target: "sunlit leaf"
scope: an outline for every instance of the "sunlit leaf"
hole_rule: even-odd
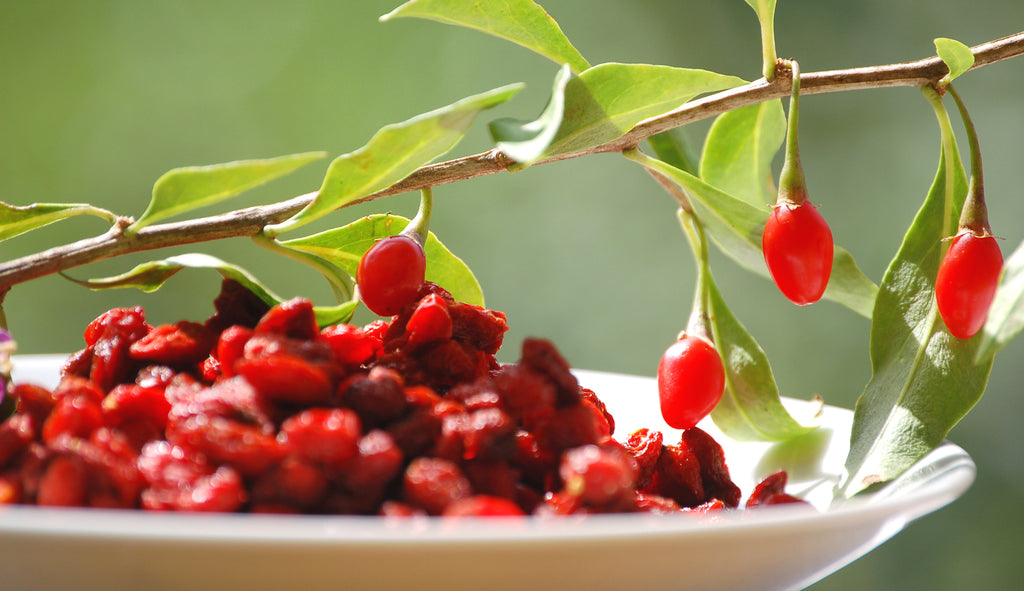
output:
[[[290,173],[312,162],[323,158],[326,154],[322,152],[308,152],[267,159],[247,160],[204,166],[184,167],[171,170],[161,176],[154,185],[152,199],[143,215],[126,229],[126,233],[130,234],[157,221],[205,206],[211,205],[235,196],[245,191]]]
[[[725,392],[710,415],[715,425],[731,438],[740,441],[779,441],[805,434],[815,427],[802,425],[792,417],[782,403],[769,361],[763,350],[732,313],[715,285],[707,258],[707,248],[702,226],[693,214],[680,209],[679,214],[681,225],[696,255],[698,277],[695,307],[696,323],[708,330],[725,366],[726,376]],[[694,328],[695,319],[691,318],[689,329]]]
[[[655,65],[607,63],[590,68],[568,82],[565,91],[565,109],[563,122],[545,155],[550,156],[569,153],[600,145],[618,138],[642,120],[669,112],[700,95],[742,85],[743,79],[698,69],[686,69]]]
[[[570,68],[566,64],[556,75],[551,96],[547,105],[539,117],[535,121],[525,122],[507,118],[495,120],[489,124],[490,132],[497,146],[505,155],[519,163],[527,165],[541,157],[550,145],[562,122],[565,102],[565,88],[571,76]]]
[[[285,222],[265,228],[267,236],[274,236],[313,221],[351,202],[386,188],[402,180],[417,169],[451,150],[462,138],[480,112],[507,101],[522,88],[522,84],[513,84],[472,96],[438,109],[380,129],[365,145],[353,152],[339,156],[331,163],[316,197],[302,210]]]
[[[938,55],[948,67],[949,71],[939,82],[940,85],[944,86],[973,67],[975,58],[970,48],[966,45],[956,40],[945,38],[936,38],[934,42]]]
[[[951,429],[975,404],[984,392],[992,365],[991,359],[976,365],[975,358],[981,337],[962,340],[950,335],[938,313],[934,295],[934,280],[946,246],[943,241],[955,227],[966,191],[966,176],[953,140],[948,118],[943,109],[939,117],[945,139],[935,182],[907,233],[896,256],[885,273],[876,302],[871,333],[871,361],[873,374],[856,405],[849,453],[846,464],[847,475],[841,491],[849,496],[896,477],[944,440]]]
[[[774,202],[776,197],[772,177],[771,165],[786,136],[786,117],[780,100],[773,100],[733,110],[718,116],[708,133],[700,161],[700,178],[709,184],[756,206]]]
[[[575,72],[581,72],[590,66],[566,37],[559,26],[544,9],[531,0],[506,0],[483,2],[476,0],[412,0],[381,17],[382,22],[397,17],[417,17],[475,29],[518,44],[549,58],[559,64],[568,64]]]
[[[105,210],[86,204],[65,204],[39,203],[23,206],[16,206],[0,201],[0,242],[21,234],[73,216],[86,214],[101,217],[113,223],[117,217]]]
[[[763,228],[771,212],[767,206],[757,207],[724,192],[693,175],[638,152],[625,152],[627,156],[675,182],[686,194],[695,214],[713,242],[728,256],[745,268],[765,277],[769,277],[761,248]],[[862,273],[850,253],[837,245],[834,250],[833,267],[830,281],[823,297],[840,304],[867,318],[871,317],[877,286]]]
[[[236,281],[251,291],[269,306],[277,305],[285,300],[268,289],[253,275],[241,267],[231,264],[212,256],[200,253],[187,253],[141,264],[122,274],[109,277],[86,280],[78,280],[64,276],[75,283],[94,290],[100,290],[120,288],[134,288],[146,292],[156,291],[181,270],[186,268],[199,269],[212,269],[218,271],[222,277]],[[316,306],[314,309],[318,322],[321,326],[345,321],[350,319],[358,303],[353,300],[335,306],[325,307]]]
[[[282,242],[285,247],[314,254],[351,274],[355,274],[363,254],[379,239],[398,234],[408,225],[409,220],[400,216],[385,214],[378,214],[365,217],[345,226],[305,237]],[[424,250],[427,258],[426,279],[445,288],[458,300],[466,303],[483,306],[484,300],[482,289],[469,267],[441,243],[433,233],[429,233]]]
[[[1005,261],[1003,273],[987,320],[982,332],[981,340],[976,357],[977,362],[990,358],[1020,334],[1024,327],[1024,243],[1023,241]]]
[[[680,127],[656,134],[647,138],[649,145],[659,159],[685,172],[696,175],[699,171],[700,154],[684,128]]]

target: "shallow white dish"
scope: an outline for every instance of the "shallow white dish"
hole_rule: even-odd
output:
[[[747,497],[756,481],[780,468],[790,471],[789,492],[805,497],[816,507],[778,506],[706,516],[630,514],[540,520],[535,518],[449,521],[428,518],[401,520],[349,517],[177,514],[0,506],[0,587],[6,591],[52,590],[169,589],[382,589],[487,589],[618,590],[625,589],[776,590],[801,588],[832,573],[892,537],[908,523],[953,501],[971,485],[977,469],[963,449],[946,442],[895,482],[876,493],[842,503],[832,503],[832,489],[843,469],[852,418],[851,411],[826,406],[815,419],[822,426],[801,442],[761,444],[730,442],[708,421],[700,425],[722,443],[732,476]],[[624,437],[640,426],[662,430],[668,443],[679,435],[660,420],[654,379],[590,371],[578,371],[581,384],[594,390],[615,416],[617,436]],[[16,358],[15,379],[53,386],[64,356],[21,356]],[[813,420],[814,404],[786,399],[786,404],[799,419]]]

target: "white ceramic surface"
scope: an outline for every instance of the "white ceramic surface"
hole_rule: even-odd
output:
[[[797,418],[819,421],[821,427],[802,441],[777,444],[736,443],[725,438],[708,422],[700,425],[722,442],[733,478],[747,496],[758,479],[780,468],[790,471],[789,491],[807,498],[815,507],[779,506],[707,516],[628,514],[540,520],[535,518],[445,521],[437,519],[384,520],[380,518],[177,514],[0,506],[0,589],[11,591],[71,589],[79,590],[249,589],[512,590],[759,590],[798,589],[832,573],[895,535],[910,521],[952,502],[972,484],[976,468],[964,450],[945,442],[898,480],[877,493],[842,503],[832,503],[832,489],[840,475],[847,450],[852,412],[827,406],[816,417],[813,403],[785,400]],[[639,426],[662,430],[670,443],[678,434],[659,419],[655,382],[649,378],[579,370],[580,383],[596,391],[616,418],[616,436],[624,437]],[[23,356],[16,359],[16,379],[51,385],[63,356]]]

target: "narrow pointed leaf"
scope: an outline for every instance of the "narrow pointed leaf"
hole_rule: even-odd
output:
[[[628,156],[670,179],[685,191],[695,214],[710,237],[724,253],[745,268],[765,277],[769,277],[761,248],[763,228],[770,211],[767,206],[757,207],[726,193],[696,177],[659,160],[640,155],[636,157]],[[874,300],[878,288],[857,266],[852,256],[843,248],[836,246],[834,252],[832,275],[828,286],[823,297],[846,307],[867,318],[871,318]]]
[[[126,233],[131,234],[144,227],[163,219],[231,198],[245,191],[290,173],[312,162],[323,158],[326,154],[322,152],[308,152],[267,159],[248,160],[212,165],[177,168],[167,172],[158,179],[154,186],[152,199],[143,215],[126,229]]]
[[[777,386],[766,354],[729,309],[713,281],[709,279],[708,302],[715,342],[726,368],[727,384],[724,396],[710,415],[715,425],[731,438],[740,441],[774,441],[787,439],[808,433],[816,427],[803,425],[793,418],[782,404]]]
[[[686,132],[686,128],[675,128],[654,135],[646,139],[650,146],[659,159],[674,167],[691,174],[698,174],[699,170],[700,155]]]
[[[771,164],[782,145],[786,134],[786,118],[780,100],[774,100],[730,111],[717,117],[708,133],[700,161],[700,179],[757,207],[775,201]]]
[[[360,259],[377,240],[400,233],[409,223],[408,219],[398,216],[386,214],[377,214],[362,218],[348,225],[309,236],[282,242],[285,247],[314,254],[355,276]],[[426,279],[444,287],[458,300],[466,303],[483,306],[484,300],[482,289],[469,267],[442,244],[433,233],[429,233],[424,250],[427,258]]]
[[[697,96],[738,86],[744,83],[742,79],[703,70],[641,64],[606,63],[590,68],[568,82],[565,91],[565,110],[563,122],[545,155],[550,156],[575,152],[603,144],[619,138],[642,120],[672,111]]]
[[[379,19],[385,21],[398,17],[417,17],[474,29],[521,45],[560,64],[567,63],[577,73],[589,68],[589,64],[570,42],[554,19],[541,7],[531,0],[503,0],[499,2],[481,2],[477,0],[411,0]]]
[[[934,42],[938,55],[948,67],[949,71],[938,83],[944,86],[972,68],[975,62],[975,58],[970,48],[966,45],[956,40],[945,38],[936,38]]]
[[[234,280],[251,291],[269,306],[277,305],[285,300],[272,292],[250,273],[241,267],[231,264],[212,256],[200,253],[187,253],[141,264],[122,274],[109,277],[86,280],[76,280],[66,276],[72,282],[94,290],[100,290],[122,288],[134,288],[146,292],[156,291],[181,270],[187,268],[216,270],[225,278]],[[318,323],[322,326],[348,320],[352,315],[358,302],[354,300],[331,307],[314,307]]]
[[[990,358],[1020,334],[1024,327],[1024,242],[1022,242],[1005,262],[1002,276],[979,343],[976,361],[981,362]]]
[[[76,215],[86,214],[101,217],[111,222],[115,221],[116,217],[110,212],[85,204],[63,204],[39,203],[23,206],[16,206],[0,201],[0,242],[18,235]]]
[[[856,405],[849,453],[846,464],[847,475],[841,491],[849,496],[896,477],[944,440],[951,429],[974,405],[984,392],[992,365],[991,359],[975,365],[980,336],[961,341],[946,330],[935,303],[934,280],[945,249],[943,241],[955,227],[966,191],[966,177],[954,144],[950,140],[951,151],[943,150],[935,182],[884,276],[876,302],[871,334],[871,359],[873,374]],[[946,180],[951,179],[950,192],[946,191]]]
[[[556,75],[551,96],[548,103],[540,116],[535,121],[525,122],[507,118],[495,120],[489,124],[491,135],[499,149],[508,157],[523,165],[529,165],[542,156],[549,146],[562,123],[565,100],[565,88],[572,74],[567,63]]]
[[[802,425],[793,418],[782,404],[767,356],[753,338],[731,312],[715,285],[708,260],[705,232],[697,217],[680,208],[679,220],[695,254],[697,269],[697,286],[694,305],[687,329],[709,333],[724,365],[726,376],[726,386],[722,397],[711,413],[712,420],[729,437],[742,441],[778,441],[805,434],[814,428]]]
[[[419,168],[451,150],[462,138],[480,112],[507,101],[522,88],[522,84],[513,84],[466,98],[444,107],[380,129],[365,145],[353,152],[339,156],[331,163],[317,195],[312,202],[290,219],[264,229],[267,236],[274,236],[313,221],[351,202],[384,189],[400,181]]]

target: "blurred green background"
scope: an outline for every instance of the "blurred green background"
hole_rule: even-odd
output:
[[[170,168],[319,150],[335,155],[361,147],[378,128],[478,92],[520,80],[529,86],[516,99],[486,114],[452,156],[488,149],[485,121],[497,117],[531,118],[543,108],[557,65],[518,47],[474,32],[418,20],[376,21],[400,0],[182,1],[0,1],[0,199],[10,203],[89,202],[129,216],[142,213],[155,178]],[[637,166],[607,154],[439,187],[433,230],[477,272],[491,307],[507,312],[511,326],[503,361],[513,361],[524,335],[550,337],[576,367],[653,375],[660,354],[686,321],[694,276],[691,256],[676,222],[673,202]],[[999,354],[986,397],[950,436],[978,462],[978,481],[960,501],[910,526],[890,542],[812,589],[1012,589],[1024,575],[1018,549],[1024,544],[1024,438],[1021,434],[1024,343],[1018,341]],[[830,221],[837,242],[852,252],[865,272],[878,282],[935,174],[939,138],[933,113],[917,89],[897,88],[809,97],[802,102],[801,147],[811,197]],[[850,2],[781,0],[776,13],[779,55],[798,58],[804,72],[914,60],[932,55],[934,37],[951,37],[972,45],[1024,30],[1024,9],[1019,0],[861,0]],[[543,3],[590,62],[641,62],[705,68],[750,79],[760,76],[760,47],[755,13],[740,0],[551,0]],[[830,403],[850,408],[868,378],[868,322],[831,302],[800,309],[786,302],[768,281],[745,272],[716,254],[715,273],[726,299],[770,356],[783,394],[804,399],[818,392]],[[4,306],[23,353],[64,352],[80,348],[84,324],[113,305],[143,304],[152,322],[205,318],[220,281],[214,272],[184,271],[156,295],[124,290],[92,294],[54,276],[14,288]],[[1006,256],[1024,239],[1021,146],[1024,123],[1024,57],[968,73],[957,84],[980,130],[990,210]],[[314,274],[240,239],[110,261],[70,272],[76,278],[118,273],[143,260],[199,249],[248,267],[284,296],[305,295],[326,304],[331,292]],[[0,260],[105,231],[98,219],[73,219],[0,244]],[[270,202],[316,189],[327,161],[228,202],[227,208]],[[370,211],[414,214],[416,195],[402,195],[336,213],[325,224],[340,225]],[[708,128],[704,123],[691,126],[696,139]]]

